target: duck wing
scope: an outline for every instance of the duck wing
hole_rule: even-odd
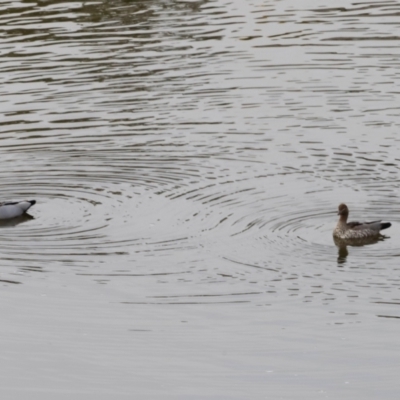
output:
[[[356,229],[356,228],[361,226],[365,224],[362,222],[352,221],[354,222],[351,222],[347,223],[348,228],[352,229]]]
[[[348,224],[351,229],[358,230],[362,230],[367,229],[371,230],[378,231],[382,229],[382,225],[381,220],[377,220],[379,221],[363,222],[351,222]]]

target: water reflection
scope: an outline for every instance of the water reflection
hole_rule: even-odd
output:
[[[25,222],[26,222],[30,221],[34,219],[34,217],[27,213],[25,213],[20,216],[15,218],[7,219],[0,219],[0,228],[5,228],[14,227]]]
[[[349,254],[347,246],[354,247],[361,247],[375,244],[379,242],[382,242],[390,237],[384,235],[380,235],[377,237],[366,238],[358,239],[345,239],[347,240],[336,238],[338,237],[333,237],[334,242],[338,249],[338,256],[337,260],[338,264],[342,264],[346,263],[346,260]]]

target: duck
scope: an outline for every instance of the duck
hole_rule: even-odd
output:
[[[13,202],[6,202],[0,203],[0,220],[3,219],[8,219],[18,217],[22,215],[28,211],[36,202],[35,200],[23,200],[25,201]]]
[[[333,236],[338,239],[345,240],[359,240],[372,239],[381,236],[379,231],[389,228],[392,224],[389,222],[374,221],[370,222],[347,222],[349,214],[349,210],[346,204],[339,204],[338,210],[339,220],[333,232]]]

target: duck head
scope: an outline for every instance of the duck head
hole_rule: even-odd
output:
[[[338,215],[347,217],[349,213],[348,207],[344,204],[343,203],[339,205],[338,210]]]

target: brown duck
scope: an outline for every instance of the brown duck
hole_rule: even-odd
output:
[[[372,238],[379,237],[381,230],[389,228],[392,224],[388,222],[384,223],[380,221],[366,222],[347,222],[348,217],[349,213],[348,207],[344,204],[339,204],[338,210],[339,220],[333,232],[333,237],[344,240],[361,239],[367,239]]]

